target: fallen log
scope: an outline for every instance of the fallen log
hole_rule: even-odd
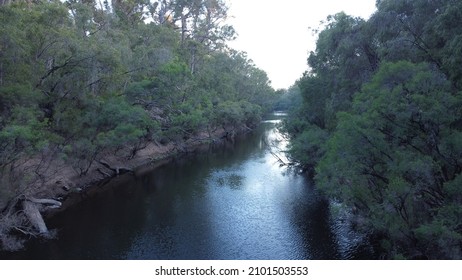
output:
[[[40,234],[44,235],[48,233],[48,229],[45,223],[37,205],[37,204],[31,201],[27,200],[25,200],[24,202],[23,200],[23,205],[24,213],[32,225],[32,226],[38,230]]]
[[[123,175],[121,174],[130,173],[135,173],[131,169],[123,167],[112,167],[111,165],[104,161],[100,160],[99,163],[108,169],[114,172],[116,174],[113,176]]]
[[[105,177],[106,178],[114,176],[104,171],[99,168],[97,168],[97,171]]]
[[[28,198],[29,201],[38,204],[42,204],[46,206],[49,206],[53,208],[58,208],[62,206],[62,203],[59,201],[52,199],[42,199],[32,198]]]

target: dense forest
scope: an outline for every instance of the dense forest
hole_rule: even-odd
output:
[[[100,162],[111,168],[101,160],[109,154],[117,154],[120,158],[131,159],[151,142],[158,146],[181,143],[188,140],[211,138],[219,131],[229,135],[240,129],[247,129],[258,123],[262,114],[269,110],[276,95],[265,72],[257,68],[245,54],[229,48],[226,43],[236,36],[234,29],[226,24],[227,8],[223,0],[163,0],[159,1],[139,0],[116,1],[72,0],[40,0],[4,1],[0,2],[0,242],[3,249],[14,249],[21,246],[17,235],[39,235],[40,231],[27,217],[24,201],[55,204],[59,202],[43,199],[54,195],[45,186],[58,183],[55,175],[71,168],[77,177],[84,177],[98,166],[99,174],[108,174],[110,170],[103,171]],[[69,192],[70,186],[62,185]]]
[[[318,37],[316,48],[308,57],[309,70],[296,82],[303,99],[302,104],[292,111],[284,127],[292,137],[291,156],[306,170],[312,172],[318,187],[351,214],[358,229],[373,235],[381,258],[462,259],[462,17],[462,0],[376,0],[377,11],[367,20],[340,13],[328,17],[319,30],[315,30]]]

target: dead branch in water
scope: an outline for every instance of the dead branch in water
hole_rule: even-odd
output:
[[[288,166],[292,164],[288,163],[287,163],[278,156],[273,150],[273,146],[272,146],[267,142],[267,138],[266,140],[264,137],[263,142],[269,149],[269,152],[282,164],[280,165]]]

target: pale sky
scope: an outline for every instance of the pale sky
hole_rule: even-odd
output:
[[[233,25],[238,34],[238,38],[229,44],[232,48],[247,52],[248,58],[252,59],[257,67],[266,71],[275,89],[290,87],[308,69],[307,62],[308,53],[315,50],[315,44],[316,38],[308,28],[318,28],[321,20],[325,20],[327,16],[343,11],[348,15],[357,16],[367,19],[375,10],[375,0],[252,0],[227,0],[230,10],[228,23]]]

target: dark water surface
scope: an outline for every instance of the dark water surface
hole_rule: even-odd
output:
[[[329,203],[321,197],[309,180],[281,164],[273,153],[285,161],[284,155],[277,149],[284,149],[285,141],[275,128],[278,120],[264,121],[259,129],[235,141],[203,150],[194,155],[182,157],[142,175],[120,178],[108,191],[84,201],[77,206],[53,218],[48,227],[58,229],[58,239],[32,243],[27,251],[12,254],[7,258],[24,259],[270,259],[343,259],[368,257],[361,243],[361,238],[337,221],[333,221],[329,213]]]

